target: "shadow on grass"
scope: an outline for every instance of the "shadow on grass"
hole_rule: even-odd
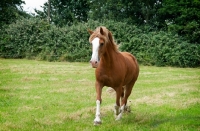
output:
[[[5,93],[10,91],[10,89],[4,88],[0,88],[0,93]]]
[[[163,124],[168,123],[172,124],[173,125],[181,125],[190,126],[199,127],[200,125],[200,116],[195,116],[197,117],[193,116],[177,116],[175,117],[167,118],[153,121],[150,125],[152,127],[157,127]]]
[[[198,112],[194,114],[182,115],[171,116],[163,116],[162,114],[158,115],[160,114],[153,115],[155,114],[148,114],[143,112],[135,113],[137,112],[132,113],[126,113],[126,115],[124,115],[124,117],[122,121],[123,124],[129,124],[127,125],[134,124],[139,125],[139,126],[153,129],[156,128],[162,127],[167,125],[172,126],[176,126],[185,127],[189,129],[189,128],[194,129],[200,128],[200,114],[198,114]],[[195,115],[196,114],[198,115]]]

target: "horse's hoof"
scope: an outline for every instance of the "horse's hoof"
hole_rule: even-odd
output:
[[[129,106],[125,106],[125,107],[124,111],[128,113],[132,112],[131,111],[131,107]]]
[[[115,120],[118,121],[121,119],[117,117]]]
[[[94,125],[97,126],[102,124],[101,121],[94,121]]]
[[[122,114],[118,114],[120,115],[117,115],[115,120],[117,121],[121,120],[122,116]]]

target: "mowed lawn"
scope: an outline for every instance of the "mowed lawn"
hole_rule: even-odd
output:
[[[102,125],[98,126],[94,126],[93,123],[96,105],[95,102],[96,95],[94,85],[95,81],[94,70],[88,63],[51,62],[17,59],[18,60],[8,59],[0,59],[0,131],[7,131],[11,130],[24,131],[24,130],[28,131],[32,130],[36,131],[51,130],[60,131],[58,130],[87,131],[99,130],[106,131],[146,131],[150,130],[167,131],[180,131],[185,130],[190,131],[200,130],[200,68],[184,68],[164,67],[140,66],[140,75],[134,87],[128,103],[131,107],[131,112],[124,115],[121,121],[115,121],[113,110],[115,102],[115,96],[107,91],[108,87],[104,87],[102,95],[103,102],[101,105]]]

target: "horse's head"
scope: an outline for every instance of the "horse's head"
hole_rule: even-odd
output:
[[[111,33],[106,27],[99,27],[94,31],[88,30],[88,31],[90,34],[89,42],[92,44],[92,57],[90,61],[90,62],[93,68],[97,68],[98,65],[101,57],[105,54],[108,50],[109,45],[114,45],[114,41]],[[114,48],[116,48],[115,46]]]

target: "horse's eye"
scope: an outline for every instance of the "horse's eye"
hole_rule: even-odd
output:
[[[105,43],[100,43],[100,46],[103,46],[104,44]]]

